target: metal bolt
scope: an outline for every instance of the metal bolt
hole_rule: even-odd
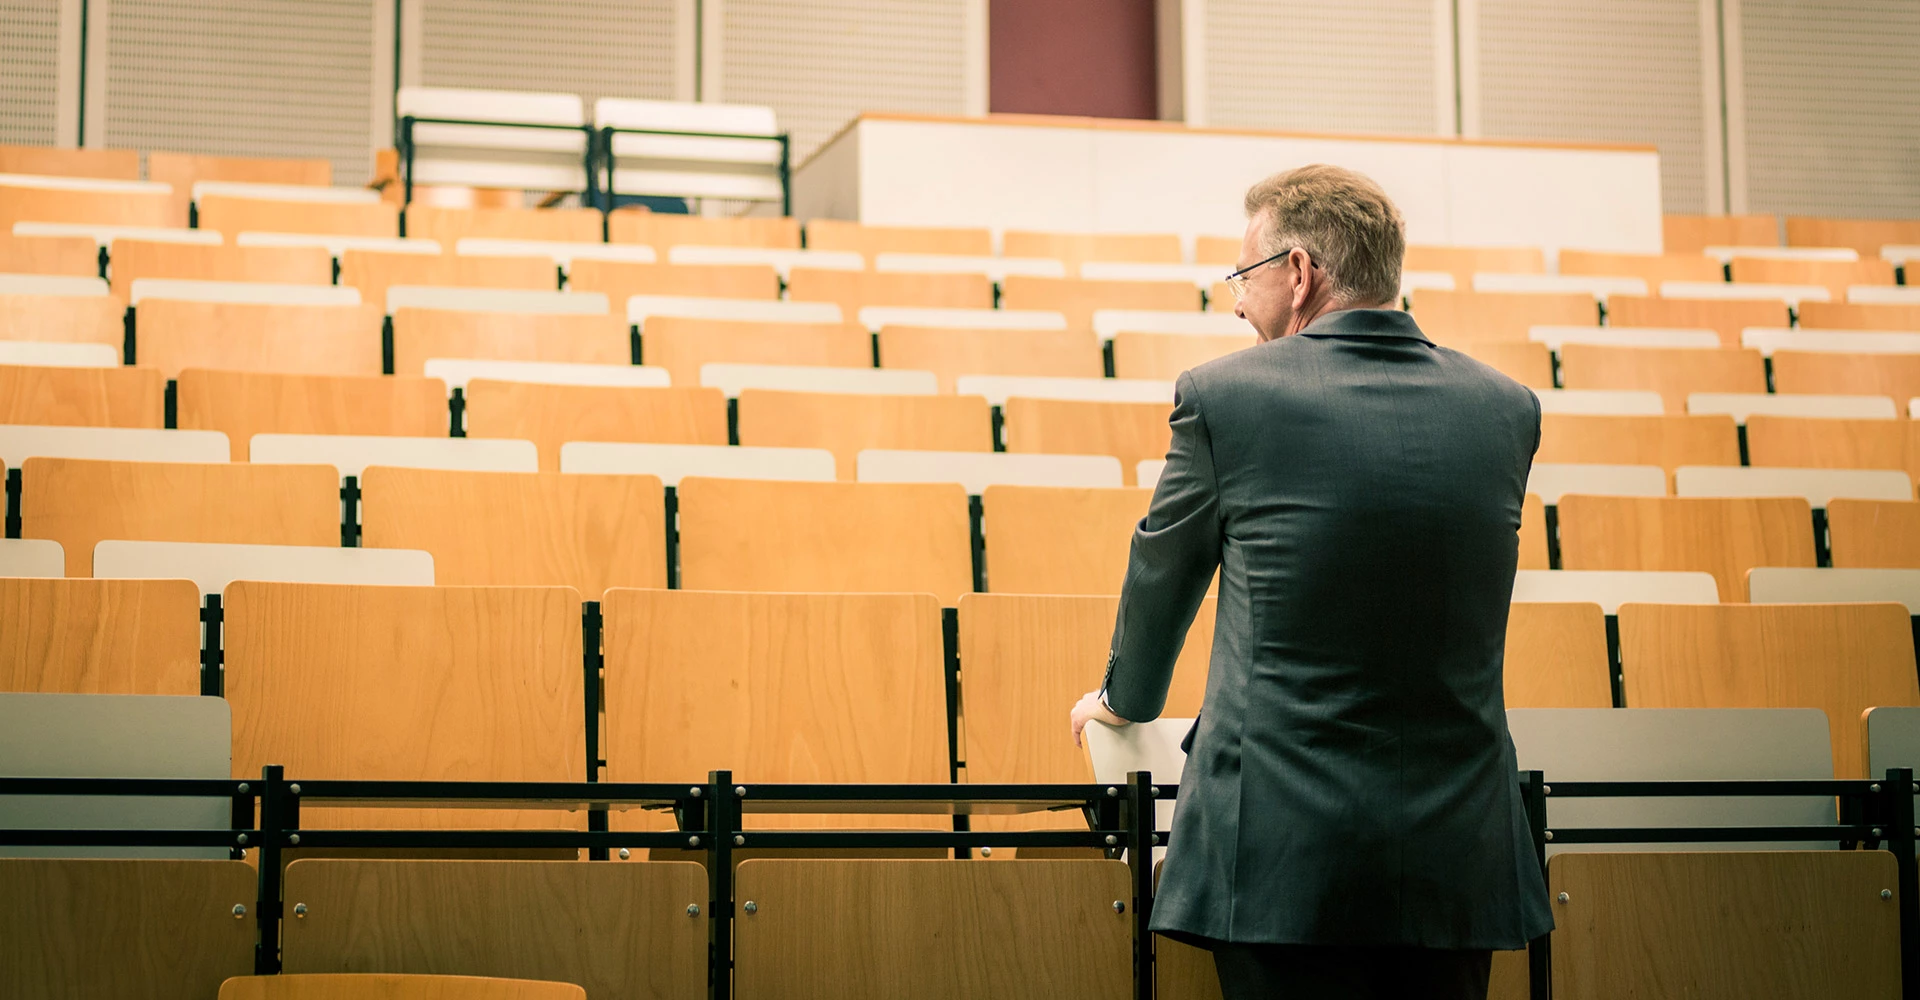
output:
[[[700,913],[700,907],[696,904],[689,904],[686,909],[687,916],[692,917],[697,917]]]
[[[1158,786],[1150,786],[1149,792],[1150,797],[1158,797],[1160,793],[1160,790]]]
[[[307,906],[303,903],[296,903],[293,908],[293,913],[296,918],[304,918],[307,913]]]
[[[689,793],[690,797],[699,797],[702,793],[700,786],[691,786],[689,789]]]
[[[688,846],[692,848],[698,848],[700,845],[700,838],[697,836],[692,836],[688,838]]]
[[[1107,845],[1117,845],[1117,836],[1109,834],[1104,838]]]
[[[1553,831],[1549,830],[1544,832],[1544,840],[1551,841],[1554,839],[1554,835]]]
[[[630,848],[621,848],[618,855],[621,860],[629,860],[631,856]]]
[[[1912,785],[1912,789],[1915,794],[1920,794],[1920,782],[1917,782]]]
[[[1542,785],[1542,795],[1552,795],[1552,789],[1550,785]]]
[[[1882,837],[1882,829],[1877,827],[1871,829],[1872,836],[1876,839]]]
[[[297,846],[300,842],[300,836],[297,834],[293,834],[289,836],[289,844]]]
[[[981,853],[983,857],[991,857],[992,853],[992,847],[981,847]]]
[[[1150,845],[1156,845],[1160,843],[1160,838],[1158,834],[1152,834],[1149,839]]]
[[[1870,792],[1877,793],[1881,791],[1881,787],[1879,783],[1875,783],[1870,785]]]
[[[745,842],[744,835],[736,834],[733,839],[734,846],[743,846]]]
[[[1116,914],[1125,912],[1125,903],[1120,900],[1114,900],[1111,905]]]
[[[242,846],[246,845],[249,841],[247,834],[242,833],[237,836],[237,843]]]
[[[242,782],[237,787],[237,793],[244,794],[248,793],[250,787],[248,783]]]
[[[756,913],[758,908],[756,901],[749,900],[744,903],[743,910],[750,915]]]
[[[289,790],[292,795],[297,796],[301,794],[301,788],[299,784],[295,783],[290,786]]]
[[[1563,891],[1557,894],[1557,902],[1564,904],[1570,902],[1570,897],[1568,893]]]
[[[744,786],[735,786],[734,793],[737,798],[743,798],[747,793]]]
[[[1883,889],[1880,893],[1880,897],[1883,901],[1892,899],[1893,895],[1890,889]]]
[[[1106,789],[1106,795],[1109,797],[1117,797],[1118,791],[1116,787],[1111,787],[1111,786]]]
[[[246,907],[242,904],[235,904],[232,908],[232,914],[236,920],[244,917],[246,913]]]

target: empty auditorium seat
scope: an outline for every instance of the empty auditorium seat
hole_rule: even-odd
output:
[[[1558,273],[1565,275],[1622,276],[1641,278],[1651,288],[1657,288],[1660,282],[1668,280],[1714,281],[1723,279],[1722,265],[1716,260],[1703,254],[1674,252],[1662,254],[1637,254],[1587,251],[1564,249],[1559,252]]]
[[[379,307],[347,305],[282,305],[153,299],[143,302],[138,308],[136,356],[140,364],[157,369],[165,378],[178,378],[184,368],[204,368],[251,372],[374,377],[382,373]]]
[[[1889,262],[1875,258],[1850,261],[1787,260],[1744,257],[1735,257],[1729,265],[1733,281],[1790,285],[1818,285],[1827,287],[1833,302],[1845,301],[1848,285],[1894,285],[1894,268]]]
[[[1754,605],[1723,604],[1714,606],[1626,605],[1620,612],[1620,654],[1628,706],[1643,708],[1771,707],[1823,709],[1828,716],[1836,777],[1866,778],[1861,713],[1874,706],[1920,706],[1911,623],[1905,607],[1895,604]]]
[[[1752,604],[1849,603],[1892,602],[1907,607],[1910,615],[1920,611],[1920,569],[1852,568],[1797,569],[1775,567],[1750,569],[1748,579]],[[1876,774],[1884,772],[1885,767],[1869,771]]]
[[[617,475],[643,475],[657,477],[667,488],[676,488],[683,477],[696,476],[725,479],[757,479],[820,482],[836,481],[834,456],[827,450],[811,448],[777,448],[745,446],[569,442],[561,448],[561,472],[566,473],[593,473]]]
[[[1554,366],[1551,352],[1546,345],[1535,343],[1465,341],[1452,343],[1448,346],[1531,388],[1551,391],[1554,384]]]
[[[142,367],[84,368],[0,364],[0,424],[39,424],[73,426],[158,428],[162,426],[164,382],[157,370]]]
[[[166,227],[172,225],[172,194],[165,188],[136,184],[129,189],[107,191],[0,186],[0,231],[11,232],[14,223],[24,221],[77,223],[122,226]],[[208,228],[220,228],[209,223]]]
[[[1095,310],[1114,309],[1185,311],[1199,312],[1200,295],[1190,283],[1160,281],[1154,282],[1106,281],[1070,278],[1054,279],[1015,275],[1004,280],[1001,304],[1005,310],[1050,311],[1065,315],[1069,329],[1092,331]]]
[[[1065,314],[1055,310],[1032,310],[1005,308],[985,309],[965,309],[918,307],[865,307],[860,312],[856,320],[863,327],[875,333],[887,326],[899,326],[970,330],[1023,330],[1054,331],[1069,329]]]
[[[1403,270],[1449,273],[1454,277],[1455,287],[1464,290],[1472,287],[1472,276],[1478,272],[1539,274],[1545,271],[1543,252],[1537,247],[1469,247],[1421,245],[1410,245],[1407,249],[1403,264]]]
[[[671,247],[678,245],[714,246],[741,246],[798,249],[801,245],[799,222],[791,218],[731,218],[725,219],[624,210],[617,210],[606,216],[609,243],[643,243],[653,246],[662,259],[666,259]]]
[[[124,303],[111,297],[20,294],[0,293],[0,342],[13,341],[89,343],[109,346],[118,361],[124,338]]]
[[[688,477],[679,483],[681,585],[689,590],[866,593],[931,593],[947,607],[973,588],[967,494],[958,484],[798,483]]]
[[[979,395],[995,406],[1003,406],[1013,397],[1040,400],[1065,400],[1126,403],[1173,403],[1175,385],[1169,380],[1105,378],[1059,378],[1024,376],[963,375],[956,380],[956,391],[963,395]]]
[[[1511,708],[1607,708],[1613,705],[1606,626],[1600,605],[1589,603],[1519,603],[1510,606],[1505,642],[1504,675],[1505,704]]]
[[[857,480],[861,482],[958,482],[972,495],[982,494],[990,486],[1120,487],[1123,475],[1118,458],[1105,456],[1037,455],[966,451],[863,449],[857,457]]]
[[[793,301],[825,301],[839,303],[843,316],[856,316],[861,308],[869,306],[901,306],[947,308],[991,308],[994,301],[992,284],[985,276],[977,274],[940,274],[829,270],[796,266],[788,276],[787,297]]]
[[[642,295],[765,300],[779,299],[780,277],[770,265],[707,265],[656,263],[642,264],[617,261],[583,259],[574,262],[568,270],[568,288],[578,291],[597,291],[607,294],[618,310],[631,296]]]
[[[1084,262],[1099,261],[1178,263],[1184,259],[1179,237],[1173,234],[1065,233],[1009,230],[1002,236],[1002,254],[1011,257],[1043,257],[1061,260],[1066,266],[1069,275],[1077,275],[1079,266]]]
[[[35,457],[24,462],[21,498],[22,537],[58,540],[66,551],[69,576],[90,575],[95,541],[109,539],[248,542],[274,544],[329,545],[338,541],[340,516],[336,477],[329,468],[310,466],[261,467],[242,464],[201,464],[170,462],[123,462]]]
[[[867,448],[990,452],[993,447],[991,413],[985,400],[977,396],[885,395],[747,389],[739,392],[737,410],[738,442],[743,445],[822,448],[832,452],[842,481],[855,480],[858,452]]]
[[[1686,396],[1692,392],[1735,392],[1764,393],[1768,390],[1765,362],[1758,351],[1743,349],[1637,348],[1604,347],[1584,344],[1567,344],[1561,351],[1561,375],[1566,388],[1651,390],[1661,392],[1668,414],[1686,413]]]
[[[1170,444],[1171,404],[1146,403],[1094,402],[1014,397],[1003,407],[1006,450],[1015,453],[1102,454],[1118,457],[1124,469],[1133,470],[1142,459],[1163,458]]]
[[[1737,499],[1616,497],[1568,495],[1559,504],[1559,539],[1564,569],[1695,570],[1713,573],[1722,600],[1745,601],[1747,569],[1757,566],[1814,566],[1815,553],[1810,506],[1804,498]]]
[[[463,393],[469,383],[478,379],[563,386],[668,387],[671,381],[666,370],[658,367],[627,364],[592,364],[565,362],[485,360],[479,359],[433,358],[424,365],[427,377],[443,382],[450,393],[457,390]]]
[[[966,329],[888,325],[877,333],[880,367],[934,372],[942,393],[953,393],[957,377],[964,375],[1013,375],[1098,378],[1104,373],[1099,345],[1086,331]]]
[[[1551,274],[1482,273],[1473,274],[1471,288],[1475,293],[1520,294],[1585,294],[1603,303],[1612,295],[1645,295],[1648,291],[1648,283],[1639,277]]]
[[[141,175],[139,150],[130,149],[75,148],[8,144],[0,146],[0,173],[83,178],[138,180]]]
[[[325,249],[313,247],[243,247],[226,245],[204,246],[125,239],[115,241],[112,247],[111,285],[115,295],[128,297],[134,280],[145,278],[269,282],[275,283],[327,285],[332,283],[332,259]]]
[[[794,270],[831,270],[851,272],[865,271],[868,263],[860,254],[844,251],[733,246],[697,246],[681,245],[671,248],[666,257],[669,263],[679,265],[762,265],[772,267],[783,280],[789,280]]]
[[[1527,490],[1549,504],[1557,504],[1562,495],[1573,494],[1631,496],[1668,496],[1668,473],[1658,465],[1545,462],[1535,460],[1529,472]]]
[[[998,594],[1054,594],[1117,595],[1125,576],[1134,528],[1145,515],[1153,493],[1145,489],[997,485],[987,487],[982,494],[982,523],[986,589]]]
[[[567,586],[593,601],[610,586],[664,587],[667,583],[664,512],[660,480],[655,477],[474,472],[374,467],[366,470],[361,481],[362,544],[370,548],[420,549],[433,554],[436,583],[445,586]]]
[[[1093,312],[1093,329],[1103,342],[1110,341],[1124,333],[1179,334],[1193,336],[1227,336],[1253,338],[1257,335],[1251,325],[1230,312],[1125,308],[1099,308]]]
[[[1740,457],[1736,425],[1730,416],[1599,416],[1549,413],[1542,416],[1541,442],[1534,461],[1544,463],[1588,463],[1660,466],[1669,471],[1681,465],[1739,465]]]
[[[1757,415],[1747,419],[1747,440],[1750,463],[1755,466],[1801,468],[1896,469],[1920,476],[1920,431],[1916,431],[1910,421],[1889,419],[1850,419]]]
[[[21,236],[0,232],[0,273],[66,275],[87,277],[99,275],[98,247],[93,240],[76,236]]]
[[[224,600],[226,696],[234,712],[234,777],[256,777],[264,764],[283,764],[290,775],[369,780],[579,781],[586,771],[581,663],[581,594],[567,587],[371,587],[239,581],[228,586]],[[583,828],[585,814],[514,810],[325,808],[302,804],[301,823],[315,828]]]
[[[499,289],[555,290],[559,283],[554,262],[543,257],[525,256],[508,257],[437,255],[348,250],[341,259],[339,284],[360,289],[364,302],[386,303],[388,289],[395,286],[416,286]]]
[[[0,691],[17,692],[196,695],[200,694],[200,592],[185,580],[106,580],[26,578],[0,578],[0,669]],[[85,549],[86,565],[91,565],[91,545]]]
[[[569,292],[531,289],[467,288],[448,286],[393,285],[388,287],[384,308],[388,314],[407,308],[547,315],[611,315],[609,302],[603,294],[594,292]]]
[[[226,980],[220,987],[219,1000],[434,1000],[455,995],[473,1000],[586,1000],[583,987],[565,982],[449,975],[407,975],[387,973],[328,973],[324,974],[285,974],[242,976]]]
[[[1554,570],[1550,571],[1521,571],[1516,573],[1513,600],[1514,604],[1569,602],[1597,604],[1605,615],[1615,615],[1623,603],[1714,604],[1719,602],[1717,586],[1712,576],[1706,572],[1655,571]],[[1755,573],[1801,573],[1815,570],[1766,569],[1751,571]]]
[[[995,283],[1002,282],[1010,275],[1025,275],[1052,278],[1066,277],[1066,267],[1059,259],[1046,258],[883,252],[869,257],[873,270],[885,273],[956,274],[980,275]]]
[[[650,321],[657,317],[669,317],[765,323],[807,323],[842,324],[843,317],[838,306],[832,303],[710,298],[663,295],[633,295],[626,300],[625,317],[644,334]]]
[[[1786,242],[1788,246],[1833,247],[1852,247],[1863,257],[1880,257],[1881,247],[1890,244],[1920,244],[1920,220],[1852,219],[1789,215],[1785,221]]]
[[[855,327],[830,323],[787,323],[660,316],[648,321],[642,342],[642,356],[647,364],[667,369],[675,386],[700,386],[702,365],[721,363],[737,363],[779,365],[811,365],[851,368],[871,366],[872,352],[871,336]]]
[[[1807,393],[1884,395],[1900,401],[1920,395],[1920,354],[1853,354],[1779,349],[1771,356],[1775,390],[1781,393]]]
[[[1724,300],[1653,297],[1613,296],[1608,301],[1608,324],[1617,327],[1648,327],[1690,329],[1711,329],[1720,334],[1723,346],[1739,345],[1741,331],[1748,327],[1784,327],[1789,325],[1790,314],[1785,302],[1768,300]]]
[[[307,905],[306,916],[283,923],[283,973],[276,980],[316,979],[306,974],[341,970],[513,977],[582,984],[590,997],[665,995],[689,997],[706,989],[708,941],[707,922],[687,917],[686,906],[708,898],[704,869],[692,863],[640,862],[612,865],[587,862],[304,859],[287,866],[284,899]],[[432,1000],[472,997],[497,1000],[462,981],[459,993],[432,995]]]
[[[93,576],[104,579],[191,579],[203,596],[219,595],[235,580],[305,583],[422,586],[435,585],[433,555],[418,549],[374,549],[354,547],[151,541],[106,540],[95,544]]]
[[[697,444],[726,444],[727,418],[724,398],[717,390],[685,387],[641,388],[603,386],[565,386],[477,379],[467,385],[466,427],[469,438],[507,438],[533,441],[539,450],[540,470],[558,472],[560,446],[569,441],[620,441]]]
[[[142,278],[134,280],[127,298],[128,304],[137,307],[146,302],[163,300],[231,304],[257,304],[310,306],[331,305],[360,305],[363,301],[357,289],[332,285],[186,279]]]
[[[933,254],[944,255],[989,256],[994,253],[991,229],[983,228],[954,228],[869,225],[836,219],[820,218],[809,221],[806,228],[806,245],[812,249],[853,251],[872,261],[881,253]]]
[[[590,208],[446,208],[415,204],[406,209],[407,237],[434,239],[450,250],[462,239],[469,238],[570,241],[598,243],[602,241],[602,214]]]
[[[1920,568],[1920,503],[1864,500],[1835,500],[1827,509],[1832,565],[1841,568]]]
[[[436,378],[270,374],[186,368],[178,376],[178,426],[184,429],[216,430],[226,434],[236,457],[244,461],[254,433],[437,435],[447,430],[446,387]]]
[[[1599,312],[1593,296],[1583,293],[1492,293],[1419,289],[1411,297],[1411,307],[1417,323],[1428,337],[1443,344],[1489,340],[1525,342],[1532,326],[1598,326]]]
[[[1256,338],[1251,335],[1232,336],[1155,333],[1117,333],[1112,340],[1113,371],[1117,378],[1172,380],[1188,369],[1223,356],[1255,346]]]
[[[1778,219],[1771,215],[1714,216],[1669,214],[1663,216],[1663,245],[1670,254],[1699,253],[1709,246],[1777,246],[1780,242]]]
[[[1858,330],[1920,331],[1920,306],[1887,304],[1825,303],[1808,302],[1802,305],[1799,311],[1799,326],[1804,329]]]
[[[427,359],[452,358],[593,364],[623,364],[633,360],[627,324],[618,316],[532,314],[403,308],[393,312],[393,372],[402,376],[423,374]]]
[[[290,159],[215,156],[150,150],[146,157],[146,173],[149,180],[171,184],[175,193],[174,225],[185,226],[189,224],[189,209],[195,184],[202,181],[217,181],[265,184],[326,186],[332,183],[331,161],[322,158]]]
[[[218,195],[211,195],[197,200],[198,227],[233,234],[248,231],[309,233],[387,237],[399,236],[398,210],[394,205],[386,203],[354,204],[296,201],[279,201]]]

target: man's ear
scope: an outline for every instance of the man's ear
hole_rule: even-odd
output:
[[[1310,298],[1312,289],[1312,266],[1310,261],[1307,266],[1295,268],[1296,284],[1291,290],[1292,308],[1297,311],[1303,308]]]

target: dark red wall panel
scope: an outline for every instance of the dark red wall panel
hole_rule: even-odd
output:
[[[1157,118],[1155,0],[991,0],[989,11],[990,110],[997,113],[1024,113],[1143,119]]]

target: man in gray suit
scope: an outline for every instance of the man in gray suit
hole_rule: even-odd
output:
[[[1249,222],[1231,287],[1261,343],[1179,376],[1167,464],[1133,542],[1104,684],[1072,710],[1075,741],[1090,719],[1117,726],[1158,717],[1188,628],[1218,570],[1218,612],[1204,705],[1188,743],[1176,818],[1152,922],[1154,929],[1212,949],[1226,997],[1485,998],[1492,949],[1518,949],[1553,926],[1525,820],[1503,700],[1503,654],[1525,484],[1539,437],[1539,403],[1529,390],[1466,356],[1432,344],[1396,304],[1405,242],[1402,216],[1373,181],[1339,167],[1309,166],[1261,181],[1245,196]]]

